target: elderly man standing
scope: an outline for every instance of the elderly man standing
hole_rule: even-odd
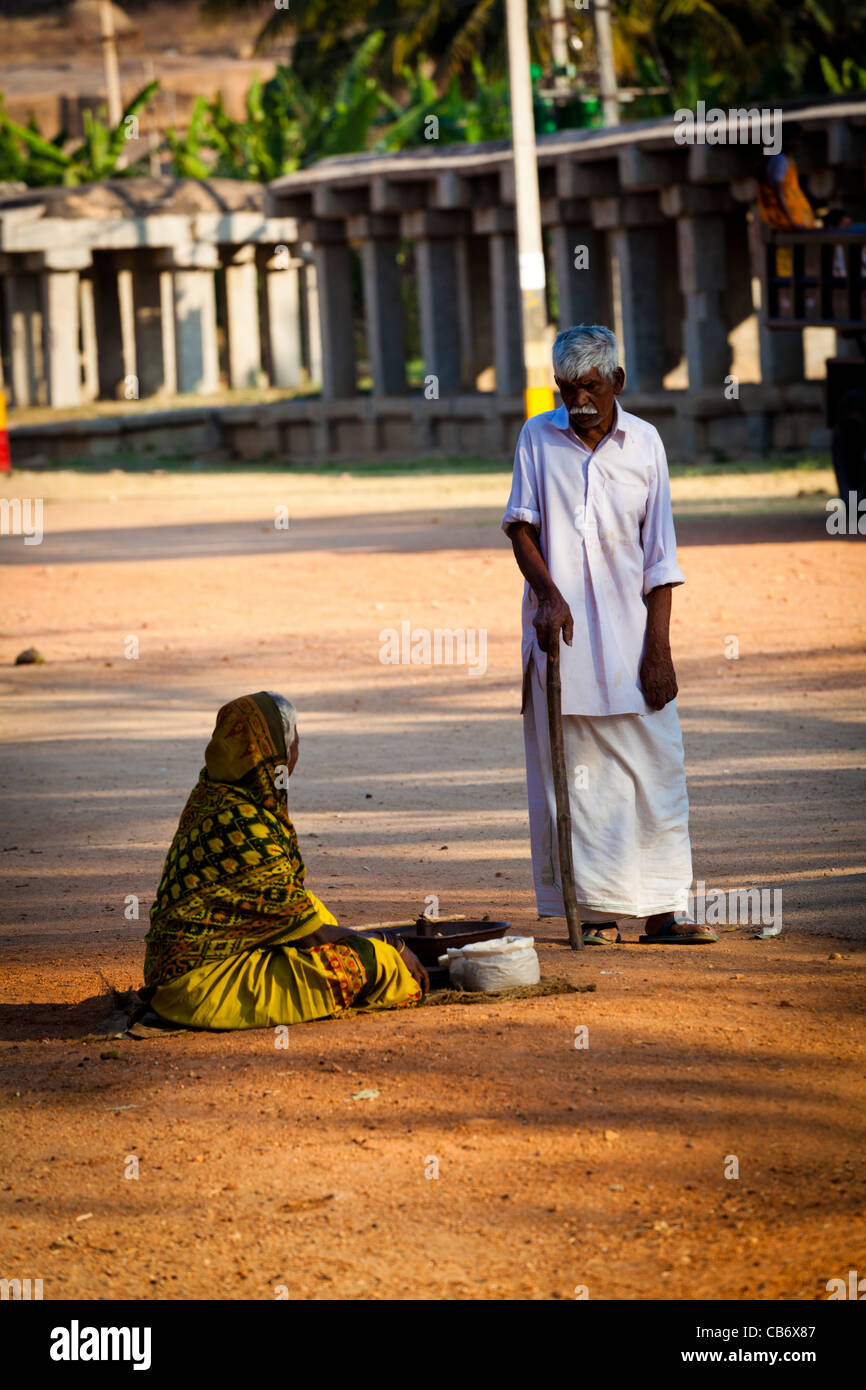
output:
[[[683,747],[675,700],[677,689],[669,638],[672,587],[685,581],[677,562],[666,456],[656,429],[617,404],[625,379],[613,333],[606,327],[579,325],[557,335],[553,351],[554,371],[563,406],[527,420],[517,443],[511,494],[502,524],[526,581],[523,604],[523,711],[533,875],[539,915],[565,915],[559,875],[555,798],[546,710],[546,652],[560,642],[563,732],[571,802],[574,874],[585,944],[603,946],[621,941],[618,924],[623,919],[647,919],[641,941],[692,944],[718,941],[714,933],[683,920],[692,876]]]

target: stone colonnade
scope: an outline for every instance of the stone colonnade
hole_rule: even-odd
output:
[[[539,174],[548,276],[557,297],[550,307],[556,325],[604,321],[617,329],[632,391],[659,392],[674,367],[690,391],[722,390],[733,359],[729,334],[759,310],[762,257],[756,254],[761,225],[748,216],[755,204],[762,142],[709,144],[700,122],[692,144],[678,144],[673,117],[609,131],[561,132],[538,140]],[[512,162],[507,141],[487,145],[329,160],[269,185],[267,211],[298,218],[301,240],[311,243],[319,276],[324,398],[336,401],[356,394],[358,373],[352,334],[352,256],[360,256],[369,365],[374,399],[407,391],[400,274],[413,274],[425,374],[434,377],[439,397],[477,389],[482,371],[498,396],[519,396],[523,380]],[[865,212],[866,103],[861,100],[796,112],[807,138],[797,163],[811,196]],[[760,365],[753,379],[773,386],[803,380],[804,368],[801,333],[757,331]],[[398,265],[398,252],[409,243],[413,264]]]
[[[523,371],[511,147],[504,143],[331,159],[263,187],[226,181],[124,180],[90,189],[41,189],[0,197],[0,355],[4,387],[13,406],[72,407],[98,399],[145,399],[269,385],[296,391],[321,386],[321,409],[314,429],[300,401],[291,403],[297,438],[311,436],[309,451],[325,455],[369,436],[370,447],[426,448],[428,417],[435,427],[434,447],[445,449],[477,429],[499,449],[520,417]],[[802,333],[769,329],[754,315],[761,288],[760,224],[752,218],[762,146],[758,143],[710,144],[698,123],[693,144],[678,144],[673,117],[605,131],[561,132],[538,139],[538,162],[552,323],[607,322],[618,332],[630,390],[657,412],[733,414],[722,393],[732,362],[731,334],[750,321],[757,350],[751,390],[771,389],[748,407],[755,422],[783,413],[772,391],[804,381]],[[806,138],[797,163],[809,194],[866,219],[866,102],[860,99],[797,111]],[[420,347],[425,385],[423,397],[409,389],[406,360]],[[372,384],[369,395],[359,391],[361,339]]]
[[[125,218],[68,215],[76,190],[64,190],[64,216],[52,215],[51,190],[43,190],[26,203],[0,205],[0,329],[4,384],[13,406],[72,407],[98,399],[129,399],[215,392],[222,382],[237,390],[265,385],[298,389],[322,378],[315,265],[301,256],[294,219],[265,219],[260,212],[178,214],[161,211]]]

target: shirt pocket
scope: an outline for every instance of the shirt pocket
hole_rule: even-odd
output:
[[[641,482],[626,482],[619,479],[604,478],[602,487],[595,496],[598,513],[597,522],[599,537],[603,547],[614,544],[617,540],[633,543],[639,542],[641,526],[645,515],[648,498],[648,486]]]
[[[600,499],[600,505],[606,521],[610,523],[616,522],[617,518],[631,522],[641,522],[645,516],[648,497],[648,485],[641,481],[625,481],[621,479],[604,478]]]

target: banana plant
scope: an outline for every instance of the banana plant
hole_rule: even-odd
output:
[[[177,175],[200,178],[212,176],[269,181],[327,156],[360,151],[368,147],[370,131],[384,103],[383,88],[369,72],[385,36],[377,30],[361,44],[327,96],[309,91],[292,68],[280,64],[272,78],[264,85],[257,76],[247,92],[245,116],[238,121],[229,115],[219,94],[212,100],[197,99],[185,133],[170,129],[165,138]]]
[[[69,150],[67,131],[61,131],[50,141],[41,136],[32,117],[26,127],[11,120],[2,108],[2,94],[0,94],[0,178],[21,180],[31,186],[74,185],[97,182],[110,177],[130,176],[142,172],[143,159],[121,163],[122,156],[128,151],[129,121],[141,112],[158,90],[159,83],[153,80],[140,90],[124,110],[116,126],[111,127],[89,109],[83,112],[84,137],[80,144]]]
[[[510,133],[510,112],[507,79],[489,79],[480,60],[476,56],[470,65],[475,90],[468,93],[469,81],[462,83],[455,73],[442,95],[437,94],[436,85],[425,71],[429,65],[422,54],[415,71],[405,66],[401,72],[408,99],[403,107],[387,94],[383,93],[384,114],[380,121],[387,127],[375,147],[379,150],[394,150],[422,144],[428,138],[428,122],[431,115],[437,119],[437,140],[443,145],[467,141],[476,142],[508,137]]]
[[[210,111],[209,104],[203,96],[198,96],[194,104],[186,130],[179,134],[172,126],[166,130],[165,143],[172,156],[174,171],[179,177],[201,179],[209,177],[213,172],[211,163],[202,157],[202,151],[207,147]]]

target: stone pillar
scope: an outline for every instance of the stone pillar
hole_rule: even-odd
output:
[[[89,276],[81,276],[79,286],[79,309],[81,340],[82,382],[82,400],[88,402],[97,399],[99,392],[98,353],[94,288],[93,279]]]
[[[305,262],[305,267],[300,284],[301,292],[303,339],[306,369],[311,382],[322,385],[322,352],[321,323],[317,272],[314,262]]]
[[[590,204],[593,228],[607,231],[611,261],[613,325],[620,343],[629,389],[639,391],[657,391],[662,389],[665,366],[664,322],[666,297],[671,293],[663,274],[664,257],[659,230],[664,221],[657,196],[652,194],[629,194],[621,196],[592,198]]]
[[[724,214],[725,274],[724,312],[729,333],[754,315],[754,311],[751,281],[752,277],[749,244],[749,230],[744,207],[735,203]]]
[[[422,346],[426,374],[437,377],[439,395],[458,393],[461,385],[460,318],[457,302],[458,294],[457,239],[468,231],[467,214],[420,210],[404,214],[402,234],[416,242],[415,253]]]
[[[459,392],[461,377],[459,338],[459,322],[456,310],[457,280],[454,240],[423,238],[416,244],[416,255],[422,346],[426,374],[437,376],[439,394]]]
[[[177,387],[171,359],[173,355],[173,334],[171,304],[171,272],[159,266],[148,252],[136,253],[132,269],[133,328],[139,396],[145,397],[171,392]]]
[[[608,247],[604,231],[594,228],[589,221],[588,211],[582,216],[575,216],[570,204],[552,200],[550,211],[543,205],[544,221],[550,225],[558,305],[558,327],[560,331],[578,324],[597,324],[613,327]]]
[[[23,272],[18,262],[8,262],[11,271],[4,276],[5,328],[9,362],[9,386],[11,390],[11,403],[19,407],[44,403],[43,309],[38,275]]]
[[[686,308],[682,331],[690,388],[722,387],[730,366],[730,350],[727,338],[727,317],[725,311],[725,249],[724,220],[719,217],[686,217],[676,220],[679,280]]]
[[[225,285],[226,323],[229,386],[235,390],[257,386],[261,369],[261,330],[258,297],[258,271],[255,259],[255,245],[247,244],[223,250]]]
[[[497,395],[504,396],[522,395],[525,384],[522,337],[521,305],[517,261],[514,215],[512,208],[482,208],[475,212],[473,223],[475,232],[489,237],[490,275],[490,295],[493,341],[493,351]]]
[[[216,328],[216,301],[213,271],[189,267],[174,272],[174,296],[177,354],[178,388],[181,393],[212,393],[218,389],[219,367]]]
[[[657,229],[657,240],[659,279],[662,289],[660,297],[662,315],[661,322],[665,389],[687,389],[687,376],[683,330],[686,309],[680,286],[676,224],[667,220]]]
[[[46,267],[42,275],[42,289],[46,379],[48,404],[53,407],[78,406],[81,402],[81,364],[79,342],[79,269],[58,269]]]
[[[93,253],[93,268],[92,272],[97,351],[99,397],[115,400],[122,395],[124,380],[135,372],[135,362],[127,360],[125,354],[129,349],[128,333],[125,344],[121,321],[118,269],[113,253],[98,251]]]
[[[622,345],[629,387],[633,390],[650,391],[661,390],[665,369],[662,328],[662,309],[657,228],[620,227],[612,232],[612,244],[618,267],[622,329]]]
[[[493,234],[490,239],[491,296],[496,382],[496,393],[501,396],[522,396],[525,388],[521,309],[516,242],[515,236],[508,234]]]
[[[480,234],[460,238],[457,243],[458,303],[462,386],[473,391],[479,388],[478,378],[493,368],[493,340],[491,302],[491,279],[488,238]]]
[[[118,302],[122,360],[124,364],[124,376],[121,395],[126,399],[138,399],[142,395],[139,378],[136,333],[134,287],[134,272],[135,258],[131,252],[116,256]]]
[[[179,393],[209,394],[217,390],[219,383],[219,361],[216,325],[216,291],[214,271],[219,267],[218,249],[211,244],[199,243],[192,246],[169,249],[156,253],[159,266],[172,270],[177,380]]]
[[[400,275],[397,259],[400,245],[398,218],[383,214],[351,216],[348,221],[348,237],[353,240],[360,240],[367,339],[374,394],[379,396],[401,394],[407,390],[405,340],[404,335]]]
[[[318,320],[321,339],[321,377],[323,399],[333,399],[355,396],[356,390],[356,368],[354,346],[352,303],[351,254],[342,221],[313,220],[302,225],[301,236],[312,243],[318,295]]]
[[[175,395],[178,389],[176,334],[174,307],[174,285],[171,271],[163,269],[159,273],[160,313],[163,380],[163,388],[166,395]]]
[[[300,278],[305,264],[301,259],[289,257],[287,246],[268,256],[264,259],[264,294],[269,381],[272,386],[298,388],[302,385],[303,367]]]

